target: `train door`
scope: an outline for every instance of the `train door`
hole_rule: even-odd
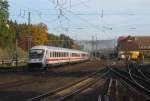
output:
[[[44,68],[45,67],[47,66],[47,60],[49,55],[48,54],[48,49],[45,49],[45,50],[42,63]]]

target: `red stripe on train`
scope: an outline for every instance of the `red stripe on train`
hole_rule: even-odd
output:
[[[83,58],[63,58],[59,59],[61,58],[57,59],[51,58],[53,59],[47,59],[47,61],[52,61],[65,60],[70,60],[81,59],[85,59]]]

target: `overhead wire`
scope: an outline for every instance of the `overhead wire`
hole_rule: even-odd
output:
[[[101,28],[97,26],[99,25],[95,25],[89,22],[89,21],[78,16],[80,19],[81,20],[86,23],[90,25],[92,27],[97,30],[101,29]],[[67,11],[70,13],[73,11],[69,11],[66,9],[64,10]],[[85,4],[84,6],[88,8],[87,4],[86,6]],[[80,2],[83,4],[83,1]],[[71,14],[76,15],[74,13]],[[56,6],[58,6],[57,4]]]
[[[92,23],[88,20],[80,16],[81,15],[95,15],[93,16],[97,15],[98,18],[101,14],[99,12],[97,13],[92,13],[94,12],[90,13],[86,13],[88,12],[84,13],[85,12],[78,13],[73,13],[76,11],[68,10],[69,7],[64,7],[64,6],[67,2],[69,0],[62,0],[63,3],[59,4],[58,5],[58,1],[62,1],[60,0],[55,1],[57,0],[47,0],[51,3],[54,4],[55,8],[56,9],[40,9],[37,11],[42,10],[47,10],[45,11],[52,10],[56,10],[61,9],[63,11],[63,14],[62,15],[58,15],[61,13],[57,14],[46,13],[42,13],[32,14],[34,15],[38,15],[40,19],[46,22],[50,22],[49,21],[45,19],[46,18],[42,16],[54,15],[62,17],[66,20],[67,23],[69,23],[68,25],[71,23],[73,23],[72,19],[71,19],[67,16],[66,15],[64,12],[68,12],[69,13],[74,16],[78,17],[78,19],[86,24],[87,24],[92,28],[97,30],[100,31],[104,30],[104,34],[106,30],[110,30],[108,28],[110,27],[104,27],[106,26],[110,26],[105,20],[103,16],[103,24],[101,24],[105,26],[100,26]],[[86,1],[81,0],[79,3],[75,4],[71,4],[71,7],[70,8],[77,6],[82,5],[87,8],[89,8],[89,6],[85,3],[91,1],[89,0],[84,0]],[[126,13],[122,14],[123,13],[111,13],[110,15],[114,14],[115,15],[126,15]],[[51,20],[55,22],[57,21],[60,20],[62,20],[60,21],[62,25],[62,22],[64,20],[56,18],[55,20],[56,20],[56,21],[53,20]],[[109,13],[105,13],[105,17],[107,15],[109,15]],[[127,14],[128,16],[128,13]]]

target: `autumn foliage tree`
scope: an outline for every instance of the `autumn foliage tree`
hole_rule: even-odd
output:
[[[45,23],[33,24],[29,25],[25,23],[23,23],[19,24],[17,21],[13,21],[9,20],[9,15],[8,6],[9,8],[8,1],[6,0],[0,0],[0,59],[1,61],[2,57],[10,57],[11,58],[15,56],[16,52],[16,38],[18,41],[18,47],[21,52],[19,55],[20,56],[21,56],[23,51],[26,54],[23,56],[28,56],[26,55],[28,47],[27,46],[28,41],[28,37],[31,36],[31,46],[40,45],[46,45],[58,47],[71,48],[76,48],[77,46],[74,42],[74,40],[64,34],[59,35],[55,35],[55,33],[49,33],[48,30],[47,25],[43,24]],[[6,58],[2,58],[4,59]],[[7,55],[4,55],[5,54]]]
[[[24,49],[26,50],[27,48],[27,42],[30,35],[31,37],[31,46],[40,45],[47,45],[48,43],[48,30],[46,25],[42,23],[38,24],[30,25],[30,29],[29,26],[26,24],[21,24],[18,26],[20,31],[19,32],[19,46]]]
[[[8,43],[6,43],[11,41],[10,40],[10,34],[8,30],[8,26],[7,22],[9,13],[8,14],[8,10],[9,4],[8,6],[8,1],[4,0],[0,0],[0,45],[1,47],[5,47]],[[5,39],[7,39],[7,42],[5,42],[4,38]]]
[[[32,45],[47,45],[48,43],[48,30],[46,25],[42,23],[35,25],[30,28],[32,28],[31,32],[32,38]]]

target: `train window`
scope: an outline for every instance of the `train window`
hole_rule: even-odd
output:
[[[61,52],[59,52],[59,57],[61,57]]]
[[[63,53],[64,57],[66,57],[66,53],[65,52]]]
[[[60,57],[62,57],[62,52],[60,52]]]
[[[81,55],[78,53],[72,53],[72,57],[79,57]]]
[[[53,52],[53,57],[55,57],[55,52]]]
[[[49,56],[52,57],[52,52],[50,50]]]
[[[59,52],[57,52],[57,57],[59,57]]]
[[[55,57],[55,52],[53,52],[53,57]]]
[[[61,52],[59,52],[59,57],[61,57]]]
[[[54,57],[58,56],[57,55],[56,51],[55,53],[54,51]]]
[[[53,53],[52,51],[52,57],[56,56],[55,55],[54,51]]]
[[[57,52],[60,54],[58,54],[59,56],[57,57],[61,57],[61,52]]]
[[[62,53],[64,54],[64,57],[66,57],[66,52]]]
[[[54,52],[52,52],[52,57],[54,57]]]
[[[57,57],[57,52],[55,52],[55,57]]]
[[[66,52],[64,54],[65,57],[67,57]]]
[[[62,57],[64,57],[63,51],[61,54],[62,54]]]
[[[55,56],[54,55],[54,52],[51,52],[51,57]]]
[[[58,57],[58,52],[56,52],[56,57]]]
[[[67,54],[67,57],[69,57],[69,53],[65,53]],[[70,55],[71,55],[71,54],[70,53]]]
[[[59,52],[57,52],[57,57],[59,57]]]
[[[57,57],[60,57],[60,55],[58,51],[57,53]]]
[[[69,53],[70,57],[72,57],[72,53]]]
[[[56,56],[54,57],[58,57],[58,52],[56,52]]]
[[[58,52],[56,52],[56,57],[58,57]]]
[[[54,52],[50,51],[50,57],[53,57],[53,53]]]

